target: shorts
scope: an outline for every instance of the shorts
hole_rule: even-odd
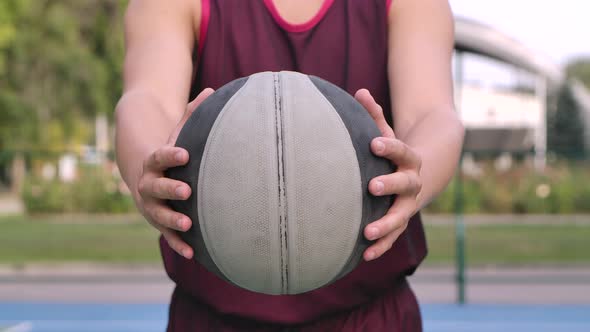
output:
[[[328,314],[317,320],[289,326],[257,321],[243,317],[218,313],[205,304],[200,303],[177,287],[172,295],[167,332],[189,332],[193,331],[230,332],[246,331],[259,332],[328,332],[332,331],[347,332],[367,331],[418,332],[422,332],[422,319],[416,298],[406,279],[402,278],[396,281],[392,287],[374,300],[349,311]]]

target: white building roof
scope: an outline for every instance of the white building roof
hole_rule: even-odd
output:
[[[563,69],[545,56],[531,50],[518,41],[494,28],[466,18],[455,17],[455,48],[459,50],[482,55],[489,57],[511,64],[547,78],[551,85],[558,85],[564,78]]]

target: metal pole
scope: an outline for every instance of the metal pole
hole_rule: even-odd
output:
[[[457,176],[455,192],[455,209],[456,219],[455,226],[456,248],[456,271],[457,293],[457,300],[459,304],[465,304],[466,300],[465,291],[466,287],[465,268],[465,227],[463,215],[464,205],[464,197],[462,173],[460,167]]]
[[[456,273],[457,295],[457,301],[460,305],[465,303],[465,290],[466,286],[465,271],[465,227],[463,218],[464,208],[464,199],[463,184],[462,167],[463,153],[461,153],[460,159],[455,181],[454,201],[455,223],[456,255]],[[462,120],[462,110],[463,98],[462,100],[464,62],[463,61],[463,52],[457,51],[455,55],[455,105],[458,115]]]
[[[535,162],[534,160],[535,169],[540,172],[544,171],[546,164],[547,136],[547,80],[545,77],[538,75],[536,81],[536,93],[535,93],[540,105],[540,117],[538,125],[535,132]]]

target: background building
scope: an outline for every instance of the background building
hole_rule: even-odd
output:
[[[472,20],[456,17],[455,47],[456,53],[454,66],[455,70],[456,105],[466,128],[465,152],[503,153],[512,152],[534,152],[536,168],[542,169],[546,163],[547,141],[547,119],[553,113],[557,111],[555,103],[551,99],[564,83],[571,84],[575,99],[583,109],[582,118],[586,129],[590,128],[590,96],[585,88],[577,82],[566,82],[564,70],[541,54],[537,54],[509,36],[493,28]],[[486,84],[486,78],[482,77],[483,84],[474,84],[465,81],[465,55],[474,55],[492,60],[503,65],[503,69],[512,72],[512,82],[502,86]],[[590,144],[590,136],[586,134],[586,144]]]

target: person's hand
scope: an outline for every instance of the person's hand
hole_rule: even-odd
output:
[[[174,211],[166,204],[165,200],[187,200],[191,194],[191,189],[189,185],[183,182],[164,177],[164,171],[169,168],[184,165],[189,161],[189,153],[184,149],[173,146],[184,124],[200,103],[213,93],[213,89],[205,89],[191,102],[187,106],[185,113],[165,145],[151,153],[145,160],[143,164],[143,170],[137,185],[138,196],[136,200],[139,210],[149,223],[159,230],[171,248],[179,254],[188,259],[192,258],[194,253],[192,248],[180,238],[176,231],[186,232],[191,226],[192,222],[188,216]]]
[[[355,98],[368,112],[374,120],[382,135],[371,142],[371,150],[375,155],[390,160],[397,168],[396,172],[373,178],[369,184],[369,192],[375,196],[398,195],[386,215],[366,226],[364,233],[368,240],[378,240],[364,252],[364,259],[368,261],[378,258],[391,248],[393,244],[406,228],[410,219],[418,210],[417,196],[423,188],[420,173],[422,158],[412,148],[396,138],[393,130],[386,121],[381,106],[377,104],[367,89],[361,89],[355,94]]]

